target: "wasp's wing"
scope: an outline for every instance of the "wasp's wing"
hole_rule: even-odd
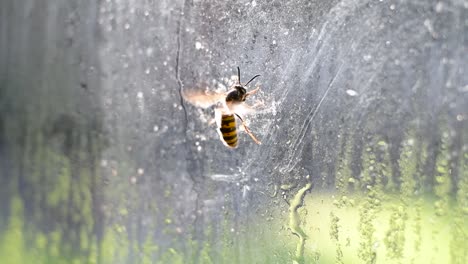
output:
[[[225,93],[221,93],[217,92],[209,91],[195,89],[193,90],[186,90],[182,92],[183,99],[190,103],[198,107],[205,108],[207,108],[225,99],[226,95]]]

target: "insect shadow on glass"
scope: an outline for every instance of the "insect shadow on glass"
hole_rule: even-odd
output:
[[[253,134],[241,116],[241,113],[246,113],[251,112],[253,108],[245,103],[246,99],[257,92],[260,88],[258,87],[252,91],[247,91],[247,85],[261,75],[256,75],[250,79],[244,86],[241,82],[239,66],[237,67],[238,73],[238,82],[231,87],[227,92],[223,93],[215,92],[211,91],[197,90],[184,91],[183,94],[184,99],[190,103],[198,107],[207,108],[216,104],[215,113],[215,119],[218,126],[218,131],[221,140],[227,147],[234,148],[238,147],[238,142],[236,118],[240,120],[245,132],[250,136],[255,143],[262,144]]]

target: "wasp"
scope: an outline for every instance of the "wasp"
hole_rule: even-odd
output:
[[[215,109],[215,118],[218,128],[218,133],[223,144],[230,148],[236,148],[238,145],[236,118],[240,120],[245,132],[250,136],[255,143],[260,144],[262,143],[256,138],[238,113],[243,112],[251,108],[244,103],[248,97],[258,92],[259,87],[251,91],[247,91],[247,85],[261,75],[256,75],[249,80],[244,86],[241,82],[240,69],[241,68],[237,67],[238,75],[238,81],[227,92],[223,93],[204,91],[184,91],[182,95],[186,101],[198,107],[206,108],[214,105],[218,105]]]

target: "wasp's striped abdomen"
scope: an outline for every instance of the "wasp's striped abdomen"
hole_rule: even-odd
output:
[[[235,119],[234,114],[222,114],[221,117],[221,121],[220,130],[222,138],[227,146],[234,148],[237,147],[238,143],[237,133],[236,128],[236,123]]]

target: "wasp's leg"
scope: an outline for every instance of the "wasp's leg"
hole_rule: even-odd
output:
[[[245,103],[243,103],[234,107],[233,112],[237,112],[239,114],[244,116],[245,115],[251,114],[257,112],[262,109],[264,108],[265,104],[262,100],[258,100],[252,105]]]
[[[254,94],[258,92],[260,88],[259,85],[257,88],[246,93],[247,96],[249,96]]]
[[[247,107],[253,111],[254,110],[258,108],[264,107],[265,105],[264,101],[262,100],[256,100],[254,104],[252,105],[245,104],[246,106]]]
[[[248,108],[254,109],[255,108],[261,107],[265,105],[263,100],[257,99],[255,102],[255,104],[251,106],[249,104]],[[247,93],[247,96],[252,95],[256,93],[257,93],[260,89],[259,85],[257,88]]]
[[[261,143],[253,134],[250,130],[245,124],[244,120],[237,114],[235,114],[241,121],[243,127],[245,131],[252,139],[255,143],[260,145]]]

